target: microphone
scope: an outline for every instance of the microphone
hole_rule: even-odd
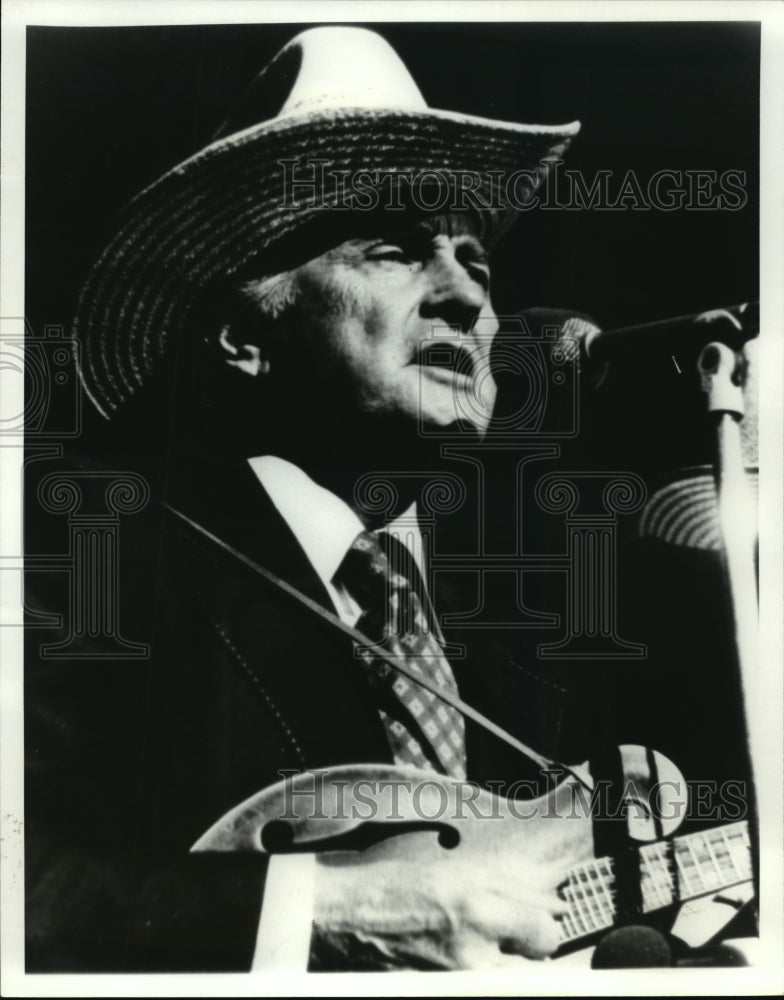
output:
[[[664,935],[652,928],[640,925],[630,925],[613,930],[604,937],[596,947],[591,962],[591,969],[610,969],[656,967],[668,967],[673,965],[672,951]]]
[[[759,302],[751,302],[691,315],[687,315],[611,330],[603,330],[588,316],[564,309],[534,308],[523,310],[519,315],[535,336],[543,329],[560,329],[560,338],[577,340],[581,344],[584,356],[591,361],[599,363],[658,352],[674,353],[685,348],[697,350],[712,340],[720,340],[737,350],[759,334]]]
[[[589,332],[584,339],[585,354],[592,361],[612,360],[659,350],[669,353],[684,349],[699,349],[712,340],[722,340],[736,350],[759,334],[759,302],[712,310],[699,314],[681,316],[640,325],[605,331]]]

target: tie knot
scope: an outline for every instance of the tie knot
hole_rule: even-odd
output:
[[[335,579],[346,585],[351,593],[361,601],[368,601],[373,604],[384,600],[389,591],[405,588],[409,585],[405,576],[393,568],[388,545],[389,536],[380,537],[370,532],[362,532],[356,537],[336,574]]]
[[[379,614],[387,630],[398,635],[433,631],[439,633],[425,585],[412,552],[409,547],[389,532],[383,531],[377,534],[362,532],[354,541],[334,577],[335,583],[344,585],[363,610],[363,622],[366,627],[377,627]]]

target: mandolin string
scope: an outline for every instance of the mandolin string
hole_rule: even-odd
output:
[[[165,502],[161,501],[162,506],[202,536],[245,565],[327,622],[353,639],[356,643],[370,651],[408,679],[427,690],[488,732],[515,749],[537,765],[540,769],[552,771],[560,770],[573,778],[589,791],[593,790],[593,782],[568,765],[547,758],[526,745],[459,697],[414,673],[382,647],[372,641],[358,629],[345,623],[339,616],[312,599],[286,581],[227,543],[200,524]]]

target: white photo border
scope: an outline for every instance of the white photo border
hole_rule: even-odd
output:
[[[676,969],[586,973],[531,963],[522,976],[508,973],[282,974],[185,975],[26,975],[23,942],[22,631],[18,628],[1,628],[2,779],[0,786],[2,825],[2,978],[4,996],[203,996],[532,995],[547,996],[612,995],[760,995],[784,990],[782,887],[784,883],[782,820],[782,677],[783,537],[782,414],[784,358],[784,184],[784,8],[779,2],[582,2],[442,2],[374,2],[360,6],[347,2],[168,0],[140,3],[128,0],[7,0],[2,11],[2,193],[0,317],[24,317],[25,79],[25,30],[28,25],[74,25],[221,24],[251,22],[480,20],[485,21],[661,21],[760,20],[762,28],[761,75],[761,305],[762,347],[760,425],[760,587],[763,660],[758,701],[753,711],[769,736],[770,764],[759,787],[762,877],[760,906],[761,954],[757,967],[732,969]],[[21,448],[0,447],[3,491],[0,553],[21,552]],[[1,573],[2,613],[19,614],[20,593],[17,573]],[[4,410],[19,413],[22,379],[3,369]]]

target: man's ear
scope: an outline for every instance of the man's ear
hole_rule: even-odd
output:
[[[237,337],[231,323],[225,323],[218,332],[217,343],[225,364],[253,376],[269,374],[270,364],[269,359],[263,356],[262,349],[258,344],[247,342],[247,336]]]

